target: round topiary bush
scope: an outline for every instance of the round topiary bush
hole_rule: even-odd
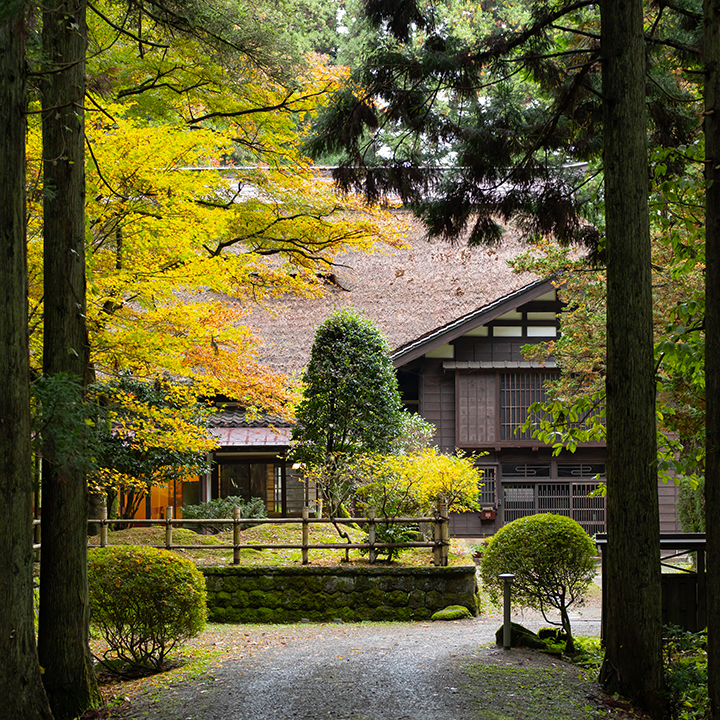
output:
[[[560,624],[568,637],[566,647],[567,652],[574,652],[568,609],[574,602],[581,600],[596,572],[594,543],[577,522],[568,517],[548,513],[529,516],[516,520],[501,528],[491,539],[482,557],[480,568],[483,582],[490,595],[497,600],[501,596],[503,583],[498,577],[502,573],[513,573],[512,598],[515,603],[540,610],[548,623],[558,624],[547,618],[546,612],[552,608],[560,612]]]
[[[195,636],[203,629],[206,621],[206,593],[204,576],[191,561],[164,550],[143,547],[124,546],[98,549],[89,552],[89,577],[91,621],[102,633],[108,644],[108,649],[103,655],[103,661],[108,665],[113,660],[135,669],[157,671],[162,669],[169,651],[182,641]]]

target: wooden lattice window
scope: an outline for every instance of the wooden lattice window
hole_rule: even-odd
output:
[[[598,490],[599,483],[572,483],[572,489],[573,519],[577,521],[589,535],[592,535],[606,531],[606,500],[604,495],[590,495]]]
[[[549,373],[502,373],[500,385],[500,439],[508,441],[521,439],[526,440],[532,439],[531,431],[520,432],[519,428],[526,422],[530,405],[536,402],[542,402],[547,398],[543,386],[545,382],[554,379],[556,375]]]
[[[547,512],[568,516],[577,521],[589,535],[606,531],[605,518],[605,497],[601,495],[589,497],[598,487],[598,483],[551,482],[521,483],[503,483],[503,496],[504,500],[503,521],[507,523],[522,517]]]
[[[537,485],[537,511],[540,513],[550,512],[569,516],[571,512],[570,488],[568,483],[546,483]]]
[[[497,475],[495,466],[482,466],[479,468],[482,472],[482,477],[479,500],[481,506],[495,505],[497,499],[496,494],[496,477]]]
[[[503,489],[504,509],[504,522],[507,523],[519,518],[536,514],[535,495],[535,485],[528,483],[513,483],[504,485]]]

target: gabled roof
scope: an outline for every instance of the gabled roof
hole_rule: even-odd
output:
[[[437,240],[428,241],[420,223],[407,213],[407,247],[403,249],[384,247],[372,254],[354,252],[338,256],[332,272],[334,284],[328,286],[326,294],[319,298],[285,296],[254,309],[245,320],[261,339],[261,360],[273,369],[285,373],[300,373],[308,362],[316,328],[336,309],[352,307],[373,319],[386,337],[392,349],[400,349],[464,318],[492,307],[538,280],[532,273],[514,273],[506,262],[525,250],[517,232],[509,228],[501,245],[494,247],[470,247],[461,243],[454,245]]]
[[[531,301],[554,289],[554,286],[550,280],[540,279],[493,301],[452,321],[434,329],[394,350],[391,357],[396,368],[403,365],[442,345],[449,343],[465,334],[469,331],[494,320],[512,309]]]

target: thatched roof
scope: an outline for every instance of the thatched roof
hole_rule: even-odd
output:
[[[337,308],[353,307],[373,319],[387,338],[393,350],[538,279],[530,273],[514,274],[506,263],[523,249],[516,232],[508,231],[502,246],[468,248],[465,244],[452,245],[438,240],[428,241],[420,224],[408,216],[408,247],[404,249],[382,248],[373,254],[351,253],[339,256],[332,272],[335,285],[328,285],[326,294],[322,298],[311,299],[288,296],[270,303],[271,310],[255,309],[246,321],[264,341],[261,350],[263,362],[273,369],[286,373],[300,372],[308,362],[316,327]]]

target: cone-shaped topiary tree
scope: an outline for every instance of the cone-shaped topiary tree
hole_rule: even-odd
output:
[[[371,320],[347,309],[335,313],[320,325],[316,333],[309,364],[303,376],[305,386],[302,399],[296,411],[297,425],[293,433],[294,448],[292,452],[293,459],[304,464],[308,475],[318,482],[330,515],[341,514],[343,505],[354,489],[352,459],[366,452],[389,452],[401,431],[402,405],[387,342]]]

